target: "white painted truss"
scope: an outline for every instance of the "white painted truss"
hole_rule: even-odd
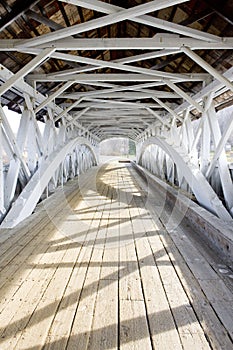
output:
[[[224,220],[232,220],[233,210],[233,189],[232,178],[226,157],[225,146],[233,129],[233,117],[225,131],[221,132],[216,115],[213,99],[227,91],[233,91],[233,67],[222,75],[194,52],[198,49],[220,49],[229,50],[233,48],[233,38],[220,37],[149,16],[146,14],[187,0],[156,0],[127,9],[97,0],[61,0],[70,3],[104,13],[103,17],[66,28],[54,27],[54,31],[31,39],[1,40],[0,51],[17,51],[31,54],[36,56],[15,75],[0,64],[0,97],[10,91],[22,96],[20,126],[17,136],[13,134],[4,111],[0,105],[0,207],[2,227],[12,227],[31,214],[39,200],[43,198],[70,178],[78,175],[97,163],[99,141],[116,136],[129,137],[137,143],[137,159],[139,163],[161,178],[193,194],[200,204]],[[119,38],[79,39],[71,36],[129,19],[135,22],[166,30],[171,34],[158,34],[152,38]],[[134,65],[135,62],[144,61],[179,53],[183,53],[200,66],[205,73],[192,74],[163,72]],[[147,50],[150,52],[114,60],[95,59],[65,52],[75,50],[126,50],[124,49]],[[43,75],[38,69],[49,57],[74,63],[82,63],[80,67]],[[199,82],[203,86],[195,96],[184,91],[178,84],[184,82]],[[37,91],[38,82],[52,82],[58,86],[47,97]],[[45,128],[42,136],[38,126],[37,114],[43,112]],[[75,84],[81,84],[89,88],[87,92],[70,91]],[[199,117],[199,128],[195,130],[191,121],[191,112]],[[96,73],[101,68],[116,69],[118,73]],[[64,104],[56,105],[57,98],[64,99]],[[152,99],[152,103],[144,103],[144,99]],[[167,91],[158,89],[166,86]],[[181,98],[184,103],[177,103]]]
[[[0,163],[0,175],[1,187],[0,206],[1,216],[3,220],[1,227],[13,227],[33,212],[37,203],[42,199],[49,195],[57,186],[61,186],[70,179],[86,171],[98,162],[98,143],[99,139],[93,135],[75,121],[68,122],[72,117],[66,115],[67,122],[55,127],[55,113],[61,116],[62,110],[54,104],[51,99],[45,97],[37,92],[27,84],[21,82],[17,84],[18,79],[14,82],[20,90],[25,99],[25,105],[22,109],[19,128],[16,137],[14,134],[3,109],[0,105],[0,140],[1,144]],[[44,116],[45,122],[44,134],[42,136],[36,118],[36,110],[46,101],[48,108],[47,114]],[[15,76],[6,69],[2,67],[2,73],[1,78],[11,85],[12,79],[7,79]],[[33,107],[39,103],[39,107]]]
[[[179,128],[174,123],[170,129],[159,128],[159,130],[151,128],[144,133],[143,137],[139,141],[137,145],[138,153],[137,151],[138,162],[154,174],[187,192],[194,194],[200,204],[224,220],[232,220],[233,208],[233,190],[232,177],[226,155],[225,148],[226,143],[233,129],[233,115],[222,136],[213,103],[211,103],[200,118],[198,128],[195,130],[189,114],[189,108],[186,112],[182,125]],[[211,158],[211,145],[213,154]],[[225,207],[221,204],[223,199]],[[216,189],[216,182],[218,186]]]

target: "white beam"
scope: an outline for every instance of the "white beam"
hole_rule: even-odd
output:
[[[118,73],[111,73],[81,74],[77,74],[65,76],[52,76],[48,74],[32,74],[28,75],[27,79],[28,81],[47,82],[55,82],[70,81],[82,84],[95,85],[95,82],[118,82],[131,81],[133,82],[142,81],[154,82],[156,86],[165,85],[165,78],[169,75],[171,81],[178,83],[178,82],[203,81],[203,79],[207,78],[207,75],[199,74],[187,74],[179,76],[171,73],[159,76],[155,75],[149,69],[149,72],[144,72],[147,74],[133,73],[124,73],[126,74]],[[126,70],[127,66],[123,69]]]
[[[111,61],[113,63],[119,63],[124,64],[141,61],[144,60],[152,59],[173,54],[180,52],[180,50],[161,50],[157,51],[144,54],[139,55],[135,55],[118,59]],[[63,71],[51,73],[50,76],[54,76],[57,77],[65,75],[79,73],[95,70],[99,68],[96,66],[88,65],[88,66],[77,68],[68,69]],[[51,57],[62,60],[74,62],[80,62],[80,56],[75,55],[56,52],[54,53],[53,53]]]
[[[16,200],[14,205],[11,209],[2,223],[2,227],[11,228],[27,217],[32,213],[42,194],[55,172],[59,167],[65,159],[66,155],[73,151],[78,144],[82,145],[86,144],[91,151],[94,158],[95,156],[91,143],[85,139],[80,137],[75,137],[67,142],[66,144],[59,147],[47,157],[43,160],[39,167],[38,171],[36,171],[27,184]]]
[[[148,3],[136,6],[132,8],[122,10],[117,13],[111,14],[104,17],[99,18],[87,21],[87,22],[75,25],[71,27],[66,28],[55,31],[35,38],[24,40],[18,45],[16,47],[24,46],[31,47],[50,42],[55,40],[64,38],[98,28],[108,25],[112,24],[145,14],[146,13],[154,11],[180,3],[188,1],[186,0],[153,0]]]
[[[233,117],[229,122],[218,144],[215,151],[214,156],[206,172],[206,177],[209,178],[212,174],[215,167],[220,156],[223,151],[226,144],[230,136],[233,131]]]
[[[222,151],[219,156],[218,161],[219,167],[219,173],[221,181],[224,197],[228,208],[230,211],[233,207],[233,186],[232,181],[229,170],[226,156],[225,151]],[[217,148],[222,136],[215,109],[213,102],[212,104],[207,112],[209,122],[213,137],[213,141],[215,145],[215,148]]]
[[[161,50],[153,52],[139,55],[135,55],[128,57],[123,58],[110,61],[113,63],[119,63],[123,64],[141,61],[143,60],[152,59],[157,57],[161,57],[165,55],[173,54],[181,51],[179,50]],[[88,71],[95,70],[98,68],[95,66],[89,65],[85,67],[74,68],[59,72],[51,73],[51,76],[57,76],[71,74],[76,73],[74,72],[80,73],[84,71]],[[78,62],[79,62],[79,56],[78,56],[70,54],[59,53],[53,53],[52,57],[55,58],[67,61]]]
[[[142,15],[139,17],[130,18],[135,22],[169,31],[173,33],[179,33],[179,34],[213,42],[216,41],[220,41],[220,38],[214,35],[209,33],[205,33],[195,29],[166,21],[167,20],[152,17],[147,15]],[[115,5],[107,4],[97,0],[65,0],[65,2],[71,3],[80,6],[107,14],[117,14],[118,12],[123,10],[123,8]]]
[[[83,115],[91,108],[88,107],[84,109],[74,116],[74,117],[68,124],[67,122],[67,127],[73,123]]]
[[[232,50],[233,42],[233,37],[223,37],[217,42],[208,42],[196,39],[185,37],[172,37],[161,34],[157,34],[155,38],[130,38],[130,40],[127,38],[98,38],[92,39],[88,38],[76,39],[55,40],[51,43],[42,44],[37,46],[37,48],[29,48],[25,45],[18,46],[22,43],[22,39],[1,39],[0,44],[0,51],[18,51],[38,55],[42,49],[51,47],[63,51],[79,50],[83,51],[96,50],[125,50],[129,49],[140,50],[180,50],[183,45],[194,50],[211,49],[227,49]],[[44,37],[42,36],[38,38]]]
[[[202,107],[201,107],[199,103],[198,103],[191,97],[181,89],[172,82],[168,80],[166,80],[166,84],[178,94],[192,105],[196,108],[197,108],[198,111],[202,113],[204,111]]]
[[[132,72],[136,73],[145,74],[151,75],[155,77],[161,77],[175,79],[187,79],[187,76],[184,74],[180,74],[170,73],[153,70],[148,69],[129,65],[125,65],[120,63],[116,63],[111,61],[106,61],[84,57],[78,55],[74,56],[75,55],[70,55],[71,59],[73,58],[73,61],[80,63],[86,64],[90,64],[96,66],[96,69],[103,68],[107,68],[105,67],[121,70],[128,72]],[[65,75],[65,79],[67,80],[67,75]],[[59,77],[59,74],[55,76],[55,77]]]
[[[11,159],[8,170],[5,183],[5,189],[4,194],[6,207],[8,208],[14,197],[16,187],[20,170],[20,159],[22,166],[23,154],[24,148],[28,139],[28,133],[29,125],[31,117],[31,111],[25,110],[22,114],[18,131],[17,136],[16,143],[17,144],[13,146],[17,146],[20,157],[15,158]],[[30,169],[28,163],[28,156],[27,158],[27,168],[28,166],[27,180],[31,176]],[[10,142],[14,142],[13,138]],[[28,153],[31,151],[28,149]],[[35,134],[33,138],[35,139]],[[9,129],[8,132],[9,134]]]
[[[173,109],[170,108],[167,104],[163,102],[158,98],[152,97],[154,100],[156,102],[163,108],[167,111],[174,117],[182,122],[183,122],[183,120],[180,116],[175,113]]]
[[[44,95],[34,89],[28,84],[24,81],[17,81],[14,87],[22,93],[28,94],[34,101],[38,103],[42,103],[46,98]],[[0,64],[0,78],[4,81],[10,80],[13,75],[14,74],[7,69],[7,68]],[[64,110],[53,102],[49,102],[51,103],[47,106],[52,109],[54,114],[57,115],[61,114]],[[99,139],[94,134],[93,137],[99,143]],[[77,126],[81,128],[83,127],[79,126]],[[70,118],[72,118],[71,115]]]
[[[105,92],[105,93],[91,95],[87,93],[86,94],[87,98],[89,96],[95,96],[95,98],[99,98],[102,97],[110,99],[122,99],[126,100],[131,99],[146,99],[151,97],[151,94],[143,91],[141,92],[136,92],[115,92],[109,93]],[[161,94],[160,90],[158,93],[159,98],[160,97],[169,98],[169,96],[175,97],[174,96],[174,95],[167,93]],[[156,90],[154,93],[155,97],[156,95]],[[85,96],[85,92],[84,95],[82,96]],[[65,96],[65,93],[64,95],[61,96]]]
[[[39,55],[34,58],[27,64],[21,69],[16,73],[8,80],[0,86],[0,96],[6,92],[8,90],[18,81],[23,78],[36,67],[39,65],[46,59],[51,55],[51,53],[55,51],[55,49],[48,48],[48,49],[43,50]]]
[[[224,84],[224,89],[220,89],[223,87],[223,84],[216,80],[215,80],[209,84],[205,87],[199,92],[194,95],[193,98],[196,102],[200,102],[204,97],[209,95],[212,92],[214,92],[214,96],[212,97],[216,97],[228,90]],[[185,102],[175,109],[176,113],[183,113],[184,109],[185,111],[189,106],[191,110],[196,107],[191,107],[189,102]],[[232,67],[222,75],[231,81],[233,80],[233,67]]]
[[[141,105],[143,106],[124,104],[126,105],[120,105],[113,102],[109,104],[105,103],[99,104],[86,104],[82,105],[88,107],[92,108],[91,115],[101,115],[102,112],[102,116],[106,114],[107,116],[116,115],[122,115],[126,113],[136,115],[149,115],[145,108],[156,108],[154,109],[161,108],[157,105],[156,104],[152,104],[146,103]],[[118,101],[121,102],[125,102],[123,101]]]
[[[11,128],[7,118],[1,105],[0,106],[0,116],[2,120],[4,128],[8,137],[15,154],[21,163],[22,167],[22,168],[27,179],[31,176],[30,172],[27,166],[25,161],[22,156],[21,151],[19,147],[13,132]]]
[[[5,212],[4,199],[4,177],[3,160],[3,143],[2,126],[2,120],[0,115],[0,210],[3,214]]]
[[[63,110],[64,111],[60,113],[54,120],[55,122],[60,119],[70,111],[74,108],[78,106],[82,101],[83,99],[81,98],[79,99],[70,105],[70,106]]]
[[[84,82],[88,83],[97,82],[120,82],[129,81],[133,82],[142,81],[150,81],[154,82],[156,81],[161,82],[162,85],[164,85],[164,83],[160,81],[163,79],[161,77],[156,78],[152,76],[146,74],[128,73],[123,74],[119,73],[98,73],[94,74],[80,74],[70,75],[67,77],[60,77],[56,78],[56,77],[52,78],[45,74],[32,74],[26,78],[30,81],[52,82],[52,81],[56,82],[63,81],[71,81],[82,84]]]
[[[182,47],[182,51],[188,56],[196,63],[198,64],[215,78],[219,81],[221,82],[232,91],[233,91],[233,84],[225,77],[221,74],[208,63],[198,55],[189,48],[187,47]]]
[[[87,97],[87,98],[84,99],[88,101],[99,102],[106,103],[107,107],[108,105],[110,109],[111,106],[117,107],[115,106],[121,107],[121,106],[125,107],[129,107],[132,106],[132,108],[138,108],[143,109],[147,106],[142,103],[129,102],[119,101],[115,101],[100,99],[96,99]]]
[[[219,216],[223,220],[232,222],[232,218],[208,182],[198,168],[194,164],[188,163],[184,156],[186,151],[180,147],[175,147],[174,145],[170,145],[170,140],[163,137],[151,137],[144,142],[141,150],[140,151],[141,153],[139,158],[139,162],[141,162],[142,156],[146,148],[151,144],[155,144],[162,148],[172,159],[179,169],[182,169],[182,174],[187,182],[190,186],[197,199],[202,206]],[[184,154],[180,153],[184,151]]]
[[[160,117],[160,115],[156,112],[153,110],[149,108],[146,109],[157,119],[164,125],[168,126],[170,129],[170,125],[165,118]]]
[[[45,100],[35,109],[35,113],[37,113],[51,102],[56,98],[63,92],[69,88],[69,87],[74,83],[69,81],[63,85],[57,90],[52,94]]]
[[[109,61],[104,61],[97,59],[87,58],[89,57],[76,56],[76,61],[80,63],[95,65],[99,68],[104,68],[108,67],[110,68],[122,70],[124,71],[137,73],[146,74],[158,77],[167,77],[173,79],[186,79],[186,75],[184,74],[179,74],[163,72],[155,70],[151,70],[144,68],[129,65],[129,64],[126,65]]]

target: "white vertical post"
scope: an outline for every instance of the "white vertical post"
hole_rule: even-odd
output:
[[[13,150],[15,154],[20,161],[22,166],[22,168],[25,174],[25,176],[29,178],[30,176],[30,172],[26,164],[26,163],[21,154],[21,150],[16,140],[6,116],[3,109],[1,105],[0,106],[0,115],[2,118],[4,128],[8,138],[11,144]]]
[[[4,201],[4,175],[3,158],[3,143],[2,126],[2,120],[0,115],[0,210],[3,214],[5,212]]]
[[[28,130],[27,141],[27,161],[29,169],[31,173],[34,173],[36,166],[37,157],[36,153],[37,148],[36,141],[36,131],[34,126],[34,122],[32,113],[30,113],[30,117]]]
[[[226,204],[229,210],[232,210],[233,206],[233,186],[228,166],[226,155],[224,150],[223,150],[218,159],[219,171],[222,187]],[[218,122],[214,104],[212,103],[208,111],[207,112],[210,126],[213,136],[213,140],[216,148],[219,143],[221,140],[221,134],[220,127]]]
[[[219,143],[218,144],[215,150],[214,156],[212,160],[206,173],[206,177],[210,177],[219,158],[219,157],[223,151],[227,141],[233,131],[233,119],[231,119],[226,127],[226,128]]]
[[[6,179],[5,188],[5,205],[8,206],[11,202],[14,196],[15,191],[17,183],[20,167],[20,160],[18,157],[15,159],[13,158],[10,163],[9,168]],[[18,151],[21,158],[27,138],[28,126],[29,125],[30,113],[27,109],[22,114],[20,122],[20,124],[17,136],[17,143]],[[14,142],[14,140],[11,141]]]
[[[201,137],[201,141],[200,160],[200,169],[205,176],[210,160],[210,130],[208,120],[206,113],[205,112],[202,116],[203,120],[203,125]]]

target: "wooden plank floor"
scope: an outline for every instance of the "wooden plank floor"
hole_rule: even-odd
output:
[[[202,244],[198,245],[189,237],[188,231],[193,229],[181,225],[171,229],[166,226],[156,210],[160,205],[162,200],[158,194],[149,199],[146,186],[130,165],[116,162],[89,171],[77,180],[73,180],[41,204],[33,215],[15,229],[0,231],[1,252],[0,259],[0,349],[34,350],[39,349],[69,350],[138,349],[142,350],[157,349],[193,349],[223,349],[228,350],[233,349],[233,305],[232,273],[229,267],[212,253],[207,254]]]

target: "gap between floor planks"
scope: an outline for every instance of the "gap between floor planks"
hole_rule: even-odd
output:
[[[226,300],[224,305],[209,292],[209,299],[205,289],[205,283],[218,280],[203,256],[201,261],[205,263],[205,279],[201,274],[201,266],[192,265],[189,258],[182,249],[186,242],[181,243],[177,237],[170,236],[154,212],[152,217],[145,205],[145,189],[140,188],[135,173],[131,168],[116,164],[106,166],[99,171],[97,182],[98,192],[92,191],[86,174],[87,189],[80,192],[75,180],[63,188],[69,205],[62,209],[63,191],[60,197],[55,194],[47,200],[46,210],[42,209],[35,214],[36,225],[32,218],[27,219],[30,226],[23,224],[20,229],[11,231],[6,230],[1,251],[1,310],[0,319],[1,349],[22,349],[26,350],[45,349],[146,349],[206,349],[215,348],[228,349],[233,345],[229,335],[231,330],[230,315],[223,312],[226,304],[231,302],[232,293],[222,284],[221,293]],[[46,215],[46,211],[50,212],[51,221]],[[188,250],[193,245],[187,241]]]

